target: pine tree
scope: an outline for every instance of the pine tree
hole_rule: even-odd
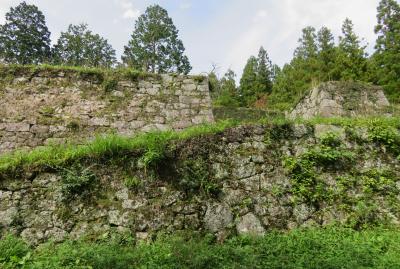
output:
[[[252,56],[248,59],[248,60],[244,68],[244,70],[242,76],[240,80],[240,85],[241,103],[246,106],[247,106],[255,102],[257,99],[255,92],[257,82],[257,78],[258,62],[256,57]]]
[[[303,29],[301,38],[298,41],[298,46],[295,50],[294,57],[290,63],[285,65],[281,71],[277,75],[274,82],[272,94],[270,96],[269,103],[273,108],[280,109],[288,109],[293,106],[294,103],[303,96],[306,91],[315,83],[319,82],[323,79],[320,75],[320,64],[318,52],[318,45],[317,36],[315,28],[310,26]]]
[[[61,33],[61,35],[53,49],[53,62],[57,64],[76,66],[101,67],[110,67],[115,64],[116,60],[115,51],[108,42],[97,34],[93,34],[88,28],[88,24],[80,24],[78,25],[70,25],[67,31]]]
[[[259,51],[258,57],[257,60],[257,77],[256,84],[255,93],[260,94],[267,94],[271,93],[272,89],[272,64],[271,60],[270,60],[266,50],[262,47],[261,47]]]
[[[342,28],[342,34],[344,35],[339,37],[339,47],[338,52],[337,67],[339,70],[340,75],[339,75],[342,80],[361,80],[365,77],[367,70],[367,63],[365,50],[365,46],[361,46],[361,41],[359,37],[355,34],[354,30],[354,26],[351,20],[347,18],[344,22]]]
[[[339,76],[335,73],[335,69],[337,54],[337,50],[335,46],[334,37],[330,29],[326,27],[322,27],[318,32],[317,36],[318,48],[318,56],[319,64],[318,76],[321,81],[337,80]]]
[[[146,9],[145,13],[138,18],[135,25],[135,29],[127,46],[125,46],[124,53],[122,57],[123,62],[129,66],[155,73],[173,72],[186,74],[190,72],[191,68],[188,57],[184,55],[185,49],[182,42],[178,37],[178,31],[174,25],[172,20],[168,15],[167,11],[158,5],[152,5]]]
[[[295,58],[306,59],[316,57],[318,50],[317,44],[316,41],[317,37],[315,28],[310,26],[308,26],[302,30],[302,36],[298,41],[299,45],[295,51],[294,54]]]
[[[29,5],[24,1],[17,6],[6,13],[6,21],[4,25],[0,25],[0,60],[1,60],[7,63],[30,64],[36,64],[46,62],[50,56],[50,33],[46,25],[45,17],[41,11],[34,5]]]
[[[382,0],[378,7],[378,12],[377,16],[378,22],[374,32],[378,35],[376,43],[376,51],[372,59],[377,72],[374,80],[381,85],[383,85],[390,98],[394,101],[400,101],[400,5],[394,0]]]

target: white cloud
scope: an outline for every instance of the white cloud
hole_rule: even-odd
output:
[[[128,9],[124,12],[123,17],[125,19],[135,19],[139,17],[140,15],[140,11],[137,9],[132,9],[130,8]]]
[[[115,0],[115,1],[120,7],[123,11],[122,18],[125,19],[135,19],[139,17],[141,13],[139,9],[135,8],[134,4],[131,1],[127,0]]]

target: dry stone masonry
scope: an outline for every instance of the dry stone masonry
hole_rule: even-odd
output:
[[[389,114],[389,103],[383,91],[383,89],[377,86],[371,86],[363,83],[351,82],[326,82],[311,90],[309,94],[302,99],[289,114],[289,118],[302,118],[309,119],[315,117],[348,117]]]
[[[43,70],[32,72],[21,70],[11,72],[7,67],[3,67],[0,73],[0,154],[15,149],[30,148],[51,143],[60,143],[72,139],[78,141],[93,137],[96,133],[113,132],[124,135],[131,135],[136,132],[141,131],[174,129],[178,130],[201,123],[214,121],[212,111],[207,78],[175,75],[152,75],[148,74],[131,79],[127,78],[98,78],[90,73],[83,75],[71,70]]]
[[[400,199],[400,164],[396,154],[390,153],[390,147],[367,140],[369,129],[361,128],[350,130],[340,126],[324,125],[309,126],[303,125],[261,126],[234,127],[218,134],[197,137],[183,141],[175,141],[157,165],[147,169],[137,165],[141,153],[127,154],[121,162],[116,161],[99,164],[87,162],[64,170],[31,170],[16,174],[0,174],[0,233],[11,232],[20,235],[29,242],[34,244],[51,239],[58,241],[68,238],[79,238],[86,235],[96,238],[112,233],[131,233],[141,240],[150,239],[160,231],[170,233],[182,230],[189,230],[215,234],[220,241],[233,234],[252,234],[261,235],[273,229],[289,230],[298,227],[321,226],[339,223],[357,228],[370,223],[386,221],[395,225],[400,224],[400,211],[398,206]],[[82,176],[88,170],[93,177],[93,182],[72,193],[67,193],[66,179]],[[311,160],[312,165],[319,163],[313,175],[309,166],[302,170],[301,165],[310,165],[306,160]],[[341,144],[332,138],[333,132],[337,135]],[[296,164],[292,160],[304,160]],[[305,181],[303,172],[308,173]]]

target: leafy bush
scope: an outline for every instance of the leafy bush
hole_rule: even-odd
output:
[[[206,161],[202,158],[198,158],[193,160],[190,159],[185,161],[178,167],[177,171],[179,175],[179,179],[178,184],[184,191],[188,192],[201,191],[207,195],[216,195],[219,191],[219,187],[217,183],[212,181],[210,177],[208,165]]]
[[[61,191],[65,200],[67,200],[77,195],[84,196],[88,194],[91,186],[97,178],[90,169],[90,167],[84,168],[78,166],[70,169],[63,168],[61,173],[62,177],[62,182]]]
[[[328,133],[320,138],[322,144],[310,148],[304,153],[299,156],[294,158],[292,157],[284,159],[284,164],[290,177],[293,195],[301,200],[312,204],[318,208],[319,203],[331,201],[333,193],[328,188],[326,182],[319,177],[318,169],[326,169],[335,166],[341,166],[341,168],[346,168],[354,162],[354,154],[342,147],[341,142],[336,134],[332,133]]]
[[[400,152],[400,135],[397,129],[390,127],[379,125],[375,125],[377,126],[370,126],[368,135],[370,140],[377,143],[385,145],[390,151],[399,156]]]

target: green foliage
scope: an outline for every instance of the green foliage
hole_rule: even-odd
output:
[[[351,21],[347,19],[342,27],[343,33],[337,46],[335,45],[332,33],[328,28],[322,27],[316,34],[316,29],[312,27],[307,27],[303,29],[302,36],[299,40],[299,46],[295,49],[294,57],[290,63],[285,65],[275,78],[272,93],[269,98],[269,106],[274,109],[287,110],[293,108],[296,103],[301,100],[308,91],[322,82],[334,80],[366,80],[370,71],[368,68],[365,49],[361,44],[359,37],[353,32],[353,25]]]
[[[7,235],[0,239],[0,267],[5,269],[10,268],[19,268],[26,263],[26,260],[30,258],[31,254],[31,250],[25,242],[21,239],[15,237],[11,235]]]
[[[171,269],[180,268],[184,269],[195,268],[200,269],[223,268],[310,268],[344,269],[363,268],[398,268],[400,264],[400,258],[398,250],[400,246],[400,233],[396,230],[379,228],[356,231],[349,229],[332,227],[324,229],[301,229],[288,232],[279,232],[273,231],[262,237],[234,237],[221,244],[216,244],[211,236],[199,237],[198,235],[162,236],[150,244],[142,243],[133,246],[129,243],[119,242],[113,240],[109,241],[90,242],[86,241],[68,241],[60,244],[48,243],[33,250],[32,255],[21,265],[10,263],[0,263],[4,268],[22,268],[39,269],[67,268],[71,269],[86,268],[107,269],[154,268]],[[9,261],[8,252],[0,252]],[[0,249],[5,245],[3,239],[0,243]],[[10,237],[14,241],[20,240]]]
[[[42,115],[46,117],[53,117],[55,112],[55,108],[47,106],[46,107],[42,107],[39,112]]]
[[[318,207],[320,203],[327,200],[326,193],[326,184],[318,177],[316,172],[315,163],[305,158],[305,159],[288,158],[284,160],[284,165],[289,173],[292,186],[291,191],[294,196],[295,200],[294,202],[305,202],[313,205]]]
[[[141,15],[136,22],[134,31],[128,44],[124,49],[124,53],[122,57],[123,63],[139,70],[143,70],[155,73],[163,73],[170,72],[186,74],[190,72],[191,68],[188,57],[184,55],[185,49],[182,42],[178,37],[178,31],[173,23],[172,19],[168,16],[168,12],[158,5],[152,5],[147,8],[144,14]]]
[[[61,173],[62,179],[61,184],[61,191],[65,200],[69,200],[78,195],[82,197],[90,193],[90,190],[93,184],[96,180],[95,174],[91,171],[91,167],[83,168],[79,166],[69,169],[63,168]]]
[[[318,169],[327,169],[340,166],[342,169],[348,167],[354,161],[354,154],[351,152],[343,148],[337,134],[328,132],[328,133],[321,137],[321,145],[310,148],[304,153],[299,156],[286,158],[284,160],[284,164],[290,177],[292,186],[291,190],[294,196],[302,201],[312,204],[318,208],[321,202],[327,203],[332,200],[333,193],[328,188],[326,182],[319,177]]]
[[[117,89],[118,85],[118,81],[114,78],[110,78],[112,79],[106,79],[103,83],[103,87],[106,93],[111,92]]]
[[[236,75],[233,71],[229,69],[219,81],[218,77],[213,73],[209,74],[210,80],[210,84],[212,93],[213,101],[214,106],[231,107],[240,107],[240,98],[238,88],[237,90],[235,79]]]
[[[341,140],[338,134],[334,132],[328,132],[326,133],[325,133],[319,138],[321,142],[322,145],[330,147],[339,147],[341,144]]]
[[[141,184],[141,180],[134,176],[127,176],[126,178],[125,176],[124,183],[125,187],[126,187],[131,190],[136,190]]]
[[[379,4],[377,17],[378,21],[374,31],[378,36],[376,42],[376,51],[373,56],[371,63],[376,72],[375,76],[372,76],[372,81],[381,85],[385,88],[387,94],[392,101],[398,102],[400,99],[400,41],[400,6],[398,2],[394,0],[381,0]]]
[[[388,148],[388,150],[397,155],[399,155],[400,153],[400,135],[397,129],[393,127],[389,127],[380,125],[376,125],[374,126],[370,126],[368,132],[368,136],[371,141],[384,145]]]
[[[38,64],[48,61],[50,57],[50,33],[46,25],[45,18],[42,12],[34,5],[29,5],[24,1],[17,6],[10,9],[10,10],[5,17],[6,21],[4,25],[0,25],[0,59],[7,63],[30,64]]]
[[[344,80],[364,80],[367,72],[367,62],[365,50],[366,46],[361,46],[361,42],[358,37],[353,31],[354,26],[351,20],[347,18],[344,22],[342,28],[342,35],[339,39],[338,53],[336,61],[336,66],[339,79]]]
[[[72,66],[101,67],[112,67],[116,62],[115,50],[112,47],[106,40],[97,34],[93,34],[88,28],[88,24],[80,24],[78,25],[69,25],[67,32],[62,32],[58,40],[53,49],[53,63]]]
[[[268,55],[265,49],[262,46],[259,51],[258,57],[251,56],[248,60],[245,67],[240,81],[240,85],[241,101],[244,106],[252,106],[256,101],[272,91],[273,67]]]
[[[69,144],[65,145],[54,145],[37,148],[29,152],[23,151],[18,151],[8,154],[4,154],[0,156],[0,173],[6,174],[14,172],[20,169],[27,169],[40,170],[46,167],[64,167],[76,162],[89,159],[94,162],[105,159],[109,160],[123,158],[128,152],[137,152],[137,154],[142,154],[139,160],[139,165],[142,167],[156,166],[158,161],[162,160],[168,143],[174,140],[181,140],[202,135],[220,132],[229,127],[234,125],[235,123],[231,121],[222,121],[217,124],[205,124],[185,129],[181,132],[168,131],[162,132],[157,131],[148,133],[139,134],[133,137],[125,137],[116,135],[98,136],[94,140],[82,145]]]
[[[178,182],[178,186],[188,193],[191,193],[199,191],[208,196],[210,196],[218,194],[220,190],[218,183],[211,181],[210,177],[208,164],[205,160],[201,158],[191,159],[185,161],[177,167],[177,172],[179,176]]]
[[[377,169],[375,168],[361,174],[360,178],[363,186],[364,193],[380,193],[384,195],[391,195],[399,193],[396,186],[396,179],[394,175],[391,171]]]

